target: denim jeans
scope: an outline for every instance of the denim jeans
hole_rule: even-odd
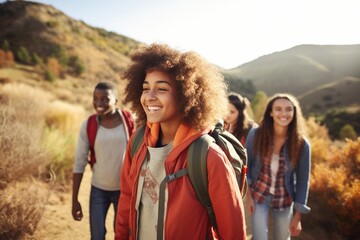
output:
[[[90,222],[91,240],[104,240],[106,233],[106,217],[110,204],[113,203],[115,215],[114,216],[114,227],[115,225],[115,220],[120,192],[121,191],[108,191],[102,190],[91,185],[90,200]]]
[[[264,203],[260,203],[254,202],[255,211],[252,217],[252,226],[253,240],[268,240],[268,215],[270,209],[273,213],[274,237],[275,240],[290,240],[290,232],[289,228],[292,217],[292,206],[282,211],[274,210],[271,205],[272,195],[269,195],[266,199]]]

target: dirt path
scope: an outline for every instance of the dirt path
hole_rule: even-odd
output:
[[[84,216],[83,220],[79,222],[73,220],[71,213],[71,191],[67,192],[49,191],[49,202],[46,208],[45,213],[38,227],[39,228],[36,234],[36,239],[43,240],[63,240],[67,239],[76,240],[83,240],[90,239],[89,218],[88,206],[89,204],[91,170],[88,167],[83,178],[79,194],[79,200],[82,205]],[[107,218],[106,227],[108,232],[106,236],[106,240],[114,239],[114,236],[112,224],[114,213],[111,205]]]

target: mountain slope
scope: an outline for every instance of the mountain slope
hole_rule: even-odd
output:
[[[48,57],[55,55],[59,49],[64,51],[69,61],[72,59],[78,59],[85,65],[86,73],[84,77],[91,82],[95,82],[104,79],[118,80],[118,73],[125,68],[129,61],[128,53],[139,46],[139,42],[124,36],[98,28],[91,27],[81,21],[74,20],[52,6],[38,3],[21,1],[11,1],[0,4],[0,43],[3,43],[5,39],[10,45],[10,49],[16,54],[21,46],[25,47],[31,54],[37,53],[45,62]]]
[[[324,112],[329,109],[334,108],[350,108],[359,106],[359,101],[355,102],[353,101],[359,99],[360,83],[360,78],[349,77],[345,77],[345,78],[320,86],[305,93],[298,96],[299,101],[301,102],[304,107],[304,112]]]
[[[290,92],[295,95],[299,95],[324,84],[339,80],[344,77],[360,77],[360,45],[300,45],[284,51],[275,53],[260,57],[253,61],[242,65],[236,68],[223,71],[239,79],[251,79],[258,90],[262,90],[270,95],[277,92]]]

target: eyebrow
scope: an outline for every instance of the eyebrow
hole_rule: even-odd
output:
[[[156,84],[167,84],[171,86],[170,82],[163,80],[159,80],[154,83]],[[149,82],[148,81],[144,81],[143,84],[149,84]]]

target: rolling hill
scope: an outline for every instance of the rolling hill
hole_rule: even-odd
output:
[[[223,70],[224,75],[231,79],[230,83],[240,80],[250,80],[255,86],[257,90],[261,90],[270,95],[279,92],[288,92],[293,94],[299,98],[306,111],[318,111],[322,112],[328,108],[337,107],[348,107],[360,104],[359,84],[360,80],[360,44],[356,45],[299,45],[287,50],[266,55],[233,69]]]

